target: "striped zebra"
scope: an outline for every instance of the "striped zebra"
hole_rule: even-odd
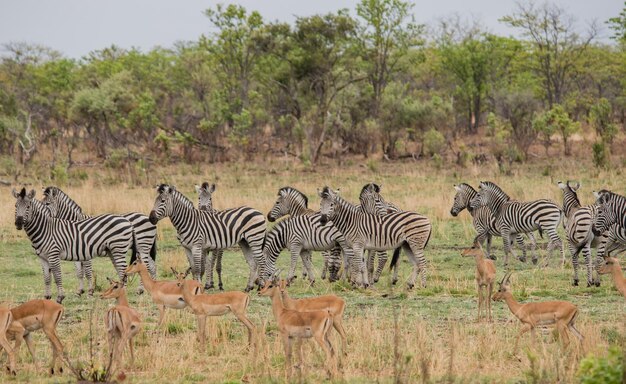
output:
[[[569,248],[572,258],[572,262],[574,271],[573,280],[573,285],[578,287],[579,283],[578,271],[579,267],[578,256],[582,251],[587,269],[587,286],[600,285],[600,280],[597,272],[594,279],[593,272],[592,247],[597,247],[599,243],[606,241],[603,235],[595,236],[592,230],[593,220],[597,213],[598,205],[581,206],[580,202],[577,195],[577,191],[580,187],[580,183],[567,181],[566,184],[560,181],[556,183],[563,193],[563,210],[565,214],[565,230]]]
[[[60,260],[75,261],[88,261],[97,256],[109,256],[111,259],[120,279],[124,278],[126,266],[126,253],[131,248],[134,255],[136,251],[133,226],[126,218],[116,215],[102,215],[76,222],[51,217],[45,205],[36,199],[34,189],[27,193],[25,187],[18,193],[14,188],[12,194],[16,200],[15,209],[15,225],[18,230],[24,229],[30,240],[33,247],[41,262],[44,277],[45,289],[45,299],[51,299],[51,272],[54,277],[57,288],[57,302],[61,303],[65,297],[62,282]]]
[[[342,198],[328,187],[324,187],[319,193],[321,199],[320,206],[321,219],[320,224],[325,225],[330,221],[341,231],[349,245],[353,248],[355,264],[351,266],[353,271],[359,271],[367,280],[367,276],[363,259],[363,252],[370,249],[382,251],[396,249],[392,262],[392,268],[397,258],[400,246],[404,249],[413,265],[413,271],[407,284],[410,289],[414,286],[419,271],[420,272],[422,288],[426,286],[426,261],[424,255],[424,250],[431,235],[432,227],[428,218],[415,212],[406,212],[391,213],[381,216],[368,214]]]
[[[149,219],[146,215],[139,213],[134,212],[119,215],[130,221],[134,228],[137,244],[137,251],[142,260],[147,266],[152,278],[156,280],[156,226],[150,223]],[[82,208],[68,195],[59,188],[53,186],[49,186],[43,189],[43,196],[42,203],[49,209],[51,216],[56,218],[73,221],[79,221],[92,217],[83,213]],[[83,292],[83,276],[85,276],[90,285],[89,294],[93,294],[92,268],[90,259],[89,261],[76,263],[76,271],[79,282],[79,292]],[[137,292],[143,293],[143,286],[141,281]],[[133,255],[130,260],[130,264],[134,263],[137,256]]]
[[[471,185],[464,183],[454,185],[455,195],[453,205],[450,211],[451,215],[455,217],[466,208],[472,217],[474,227],[477,233],[473,243],[479,242],[482,246],[486,242],[485,252],[487,257],[493,260],[497,260],[491,253],[491,244],[493,236],[502,236],[497,228],[495,222],[495,218],[491,211],[488,207],[479,207],[472,210],[469,206],[470,201],[477,195],[476,191]],[[516,234],[515,239],[522,252],[522,256],[520,260],[526,261],[526,247],[524,243],[524,237],[520,234]],[[536,250],[536,241],[532,232],[528,232],[527,235],[531,243],[531,247],[533,255],[532,258],[535,263],[537,259]]]
[[[208,268],[203,267],[202,270],[206,272],[206,277],[205,290],[214,289],[213,274],[213,267],[215,267],[218,277],[218,286],[219,290],[223,291],[222,274],[222,263],[223,249],[215,249],[210,252],[211,256],[209,258],[209,252],[206,253],[205,258]],[[209,184],[208,182],[204,182],[199,186],[195,186],[198,197],[198,209],[208,211],[216,215],[217,210],[213,208],[212,195],[216,188],[216,184]]]
[[[297,259],[301,257],[311,285],[313,285],[315,281],[310,252],[315,251],[327,251],[339,246],[351,261],[353,257],[352,249],[348,245],[340,231],[334,226],[324,226],[320,225],[321,214],[293,216],[281,221],[272,228],[267,235],[263,250],[265,261],[265,266],[261,274],[267,280],[276,273],[276,260],[283,249],[288,248],[291,254],[291,264],[287,279],[289,283],[294,279]],[[336,271],[333,270],[329,278],[330,282],[336,275]],[[357,280],[351,282],[357,285],[364,283]]]
[[[367,183],[362,189],[359,199],[361,204],[359,206],[364,212],[369,214],[383,216],[389,213],[395,213],[403,211],[392,203],[385,201],[380,194],[383,186],[373,183]],[[367,267],[369,279],[374,283],[378,282],[386,264],[388,256],[386,251],[378,251],[368,250]],[[398,278],[398,263],[395,263],[393,270],[392,284],[396,285]],[[378,194],[377,199],[366,197],[374,194]],[[378,261],[377,267],[374,271],[374,266],[376,257]]]
[[[287,186],[279,189],[276,202],[270,211],[267,216],[269,222],[273,222],[284,216],[289,215],[290,217],[313,216],[319,213],[308,208],[308,197],[303,193],[293,187]],[[322,252],[324,262],[321,277],[322,279],[326,279],[327,272],[330,283],[336,281],[340,278],[340,273],[342,264],[341,253],[341,247],[337,246],[329,251]],[[344,253],[343,265],[344,263],[344,270],[347,270],[348,262],[347,256]],[[306,265],[311,262],[303,260],[304,270],[306,273]],[[306,253],[300,257],[308,257],[311,253]]]
[[[155,200],[154,206],[149,216],[151,222],[155,224],[161,219],[169,217],[177,232],[178,238],[185,250],[191,267],[194,279],[201,281],[202,260],[207,250],[231,248],[237,244],[241,247],[250,269],[249,279],[245,291],[249,291],[253,288],[257,275],[257,266],[262,267],[264,263],[262,249],[265,237],[266,227],[265,219],[262,213],[252,208],[246,206],[221,211],[214,213],[208,211],[196,209],[191,201],[173,186],[162,184],[156,188],[158,194]]]
[[[482,206],[487,206],[493,213],[496,219],[495,226],[501,234],[503,240],[505,255],[504,266],[508,267],[508,257],[510,252],[515,258],[514,252],[511,248],[511,236],[520,233],[527,233],[537,230],[547,233],[549,238],[548,251],[551,258],[554,248],[560,247],[562,255],[562,264],[565,260],[561,240],[557,232],[558,225],[562,219],[563,213],[556,203],[547,199],[543,199],[527,202],[514,201],[497,185],[489,181],[480,182],[478,194],[470,202],[470,208],[475,209]]]
[[[605,233],[606,241],[599,245],[596,266],[605,258],[611,255],[609,254],[616,250],[623,251],[626,247],[626,197],[607,190],[601,190],[593,193],[597,200],[598,208],[593,224],[592,229],[594,235]]]

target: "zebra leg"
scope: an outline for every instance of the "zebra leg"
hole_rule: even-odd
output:
[[[206,277],[205,290],[214,289],[213,272],[217,250],[212,250],[209,256],[209,252],[207,251],[205,258],[205,260],[207,260],[208,267],[205,268]]]
[[[373,279],[374,275],[374,261],[375,255],[373,250],[368,250],[367,265],[368,275],[370,279]]]
[[[553,251],[557,247],[561,249],[562,257],[562,268],[565,264],[565,257],[563,249],[563,245],[561,240],[556,231],[556,228],[550,228],[546,231],[550,239],[550,241],[547,248],[548,252],[548,260],[546,260],[545,266],[548,266],[549,261],[552,257]]]
[[[409,259],[413,265],[413,270],[409,279],[407,283],[408,288],[411,289],[414,287],[418,273],[420,274],[422,288],[426,288],[426,261],[424,255],[423,249],[419,245],[409,241],[408,245],[402,246],[407,254]]]
[[[303,250],[300,254],[303,264],[303,270],[307,270],[307,276],[311,286],[315,284],[315,280],[312,263],[312,258],[311,251],[309,250]]]
[[[249,279],[246,287],[244,292],[248,292],[254,288],[254,284],[258,281],[257,276],[258,278],[257,269],[260,265],[263,257],[262,246],[261,244],[255,245],[250,245],[244,241],[239,243],[242,250],[250,268]],[[262,272],[264,269],[262,267]]]
[[[504,258],[504,267],[507,268],[508,266],[508,261],[509,253],[512,253],[511,247],[510,234],[508,229],[504,229],[500,231],[502,236],[503,242],[503,246],[505,255]]]
[[[353,257],[350,261],[350,270],[349,274],[350,278],[350,284],[357,286],[363,286],[367,280],[367,271],[363,261],[364,257],[364,250],[362,246],[355,244],[353,248]]]
[[[531,251],[531,260],[534,265],[538,264],[537,247],[536,238],[532,232],[525,233],[528,238],[530,243]],[[522,241],[523,243],[523,238]]]
[[[217,250],[213,252],[216,259],[216,268],[218,279],[218,289],[223,292],[222,271],[222,262],[223,250]]]
[[[515,235],[515,240],[519,247],[522,252],[522,256],[519,261],[526,262],[527,258],[526,257],[526,248],[522,234],[519,234],[519,233]]]
[[[202,280],[202,272],[203,256],[205,256],[205,251],[203,250],[201,245],[195,245],[192,249],[192,256],[193,260],[192,271],[193,279],[199,282],[203,281]]]
[[[579,278],[578,273],[579,267],[578,258],[578,254],[576,250],[576,246],[570,241],[569,240],[568,244],[571,255],[572,260],[573,272],[573,280],[572,285],[574,286],[578,286],[579,284]]]
[[[95,288],[94,284],[93,273],[92,260],[88,260],[83,262],[82,263],[84,270],[84,275],[89,285],[88,292],[89,297],[90,296],[94,296],[93,295]]]
[[[323,268],[321,274],[321,279],[324,280],[326,279],[326,276],[328,268],[328,260],[330,257],[329,253],[331,252],[329,251],[324,251],[322,252],[323,262]]]
[[[62,284],[62,274],[60,264],[60,260],[58,255],[50,255],[48,260],[50,265],[50,269],[54,278],[57,289],[57,300],[56,298],[57,303],[61,304],[65,296],[64,291]]]
[[[40,261],[42,269],[44,279],[45,289],[44,298],[48,300],[52,299],[51,298],[51,280],[50,267],[48,261],[41,258]]]
[[[587,269],[587,287],[590,287],[594,285],[593,272],[592,256],[590,242],[588,242],[582,250],[585,261],[585,262]]]
[[[386,251],[379,251],[375,253],[378,255],[378,263],[377,268],[374,274],[372,284],[378,282],[388,259],[388,255]]]
[[[328,258],[324,261],[328,269],[328,276],[329,282],[334,282],[340,279],[342,270],[341,270],[343,262],[342,253],[343,251],[345,253],[340,246],[336,246],[325,254]]]
[[[291,256],[290,264],[290,268],[286,279],[289,286],[293,280],[298,277],[295,274],[298,259],[302,250],[302,244],[291,244],[289,248]]]
[[[84,274],[84,268],[82,263],[80,262],[75,262],[75,270],[77,279],[79,283],[78,288],[76,292],[77,295],[80,296],[84,293],[84,280],[83,282]]]

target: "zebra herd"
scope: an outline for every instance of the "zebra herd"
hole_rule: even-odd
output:
[[[323,277],[336,282],[342,275],[356,286],[367,287],[378,281],[387,260],[387,250],[395,250],[390,265],[394,270],[392,282],[396,284],[398,260],[402,249],[414,267],[406,285],[412,289],[419,274],[421,287],[425,287],[427,262],[424,253],[432,232],[431,220],[419,213],[401,210],[381,197],[381,187],[374,183],[366,184],[361,190],[358,204],[350,203],[329,187],[319,189],[320,211],[309,209],[307,196],[293,187],[279,188],[276,201],[267,216],[267,221],[281,220],[269,230],[263,213],[247,206],[223,210],[214,210],[211,195],[216,189],[214,184],[204,183],[197,187],[198,206],[173,186],[164,184],[158,186],[154,206],[149,216],[137,212],[124,215],[105,214],[93,217],[85,215],[79,205],[57,187],[45,187],[42,201],[35,199],[35,190],[12,191],[16,201],[15,224],[18,230],[24,228],[42,265],[46,298],[50,298],[51,276],[56,280],[58,303],[64,299],[60,268],[60,260],[74,261],[79,282],[78,294],[84,292],[83,275],[89,281],[88,293],[93,294],[92,259],[97,256],[109,256],[120,278],[124,277],[127,251],[132,250],[131,264],[137,256],[145,263],[152,277],[156,277],[156,223],[168,216],[176,230],[178,239],[185,251],[194,279],[201,281],[206,273],[205,289],[214,288],[213,269],[217,270],[219,290],[223,290],[222,275],[222,251],[238,244],[250,269],[245,291],[249,291],[275,274],[277,258],[284,248],[292,255],[287,281],[295,279],[297,258],[302,260],[304,274],[312,284],[316,280],[312,266],[311,251],[323,251],[324,260]],[[571,182],[557,184],[563,193],[563,208],[547,198],[525,202],[513,200],[494,182],[480,182],[478,190],[465,183],[454,186],[456,192],[450,213],[455,217],[465,208],[471,214],[476,232],[475,242],[486,243],[486,255],[490,257],[492,236],[502,236],[504,248],[504,265],[508,267],[508,255],[516,256],[510,244],[513,238],[523,253],[519,261],[525,261],[527,250],[523,235],[528,236],[533,264],[538,262],[536,241],[533,231],[548,235],[548,256],[560,248],[564,262],[564,249],[557,231],[559,224],[563,223],[574,269],[573,283],[578,286],[578,255],[582,252],[587,270],[587,285],[599,285],[600,281],[595,269],[609,253],[626,247],[626,198],[603,189],[596,193],[596,204],[581,207],[577,194],[580,184]],[[592,260],[591,247],[598,247],[596,262]],[[374,268],[376,255],[379,264]]]

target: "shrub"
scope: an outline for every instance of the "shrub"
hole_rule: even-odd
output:
[[[581,361],[577,374],[582,384],[617,384],[622,383],[623,365],[624,364],[622,350],[616,346],[611,346],[609,350],[607,357],[588,356]]]
[[[610,157],[608,149],[605,143],[601,141],[592,144],[593,158],[593,162],[596,168],[608,168],[610,161]]]
[[[445,148],[445,138],[443,134],[433,128],[432,128],[424,134],[424,139],[423,143],[425,155],[426,154],[430,156],[437,155],[441,155],[441,154]]]

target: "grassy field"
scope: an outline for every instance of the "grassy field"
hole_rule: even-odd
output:
[[[299,278],[289,292],[295,297],[334,292],[347,300],[346,321],[349,348],[347,357],[342,359],[338,382],[468,382],[575,382],[579,363],[586,355],[605,356],[610,345],[620,344],[625,334],[625,301],[606,277],[601,287],[571,287],[571,264],[561,267],[559,254],[545,269],[514,261],[512,284],[515,297],[521,301],[570,300],[581,310],[576,326],[586,338],[581,346],[562,347],[548,332],[543,332],[534,346],[529,336],[522,338],[519,355],[511,353],[519,325],[504,303],[494,303],[494,323],[476,323],[477,298],[474,280],[474,261],[459,257],[460,248],[470,245],[474,233],[468,212],[454,218],[449,214],[454,194],[453,183],[466,182],[476,186],[479,180],[494,180],[516,199],[552,198],[561,205],[562,199],[557,180],[577,179],[582,182],[580,197],[584,205],[592,202],[591,190],[605,188],[624,194],[626,182],[619,171],[592,173],[571,167],[550,165],[517,170],[510,176],[501,176],[496,168],[434,169],[419,163],[394,164],[372,163],[320,168],[315,172],[287,161],[260,165],[178,166],[147,174],[141,187],[112,183],[121,177],[118,172],[101,170],[82,185],[62,188],[89,213],[137,211],[149,213],[156,193],[149,185],[168,181],[195,201],[194,185],[206,180],[218,183],[213,203],[218,209],[246,204],[267,213],[280,186],[291,185],[309,195],[311,208],[320,206],[315,190],[325,185],[340,189],[347,199],[356,202],[361,186],[373,180],[383,185],[383,196],[405,209],[418,211],[432,218],[434,232],[426,253],[428,261],[428,288],[406,291],[404,282],[411,269],[404,256],[400,267],[401,279],[397,286],[391,286],[388,270],[372,290],[353,290],[343,283],[328,284],[320,279],[313,288]],[[144,328],[137,341],[135,365],[124,368],[127,382],[284,382],[284,355],[269,300],[252,293],[249,315],[258,328],[258,349],[247,349],[245,328],[231,315],[209,321],[207,350],[200,351],[195,340],[195,319],[189,311],[168,311],[165,327],[157,328],[158,311],[147,295],[135,295],[136,279],[132,280],[129,299],[144,317]],[[14,305],[43,295],[43,283],[39,263],[23,230],[18,232],[13,224],[14,200],[7,188],[0,195],[0,296],[0,300]],[[97,364],[105,364],[106,348],[103,315],[110,304],[96,297],[78,297],[72,294],[77,285],[72,263],[63,263],[66,312],[58,332],[73,363],[89,364],[90,340],[94,343],[93,354]],[[41,333],[35,335],[37,358],[41,368],[37,369],[24,347],[19,353],[17,377],[0,376],[0,380],[26,382],[72,382],[71,374],[50,378],[43,368],[50,357],[49,345]],[[160,278],[171,279],[170,266],[185,268],[186,259],[168,219],[159,223],[158,264]],[[226,289],[243,289],[249,271],[240,251],[234,249],[224,254],[224,281]],[[306,370],[301,379],[305,382],[323,381],[322,354],[311,342],[305,346]],[[99,292],[106,288],[106,276],[115,276],[110,260],[98,259],[95,264]],[[501,239],[494,239],[499,279],[503,275]],[[41,182],[32,179],[32,186],[41,198]],[[319,276],[321,256],[316,252],[313,259]],[[289,262],[285,252],[278,261],[285,268]],[[339,346],[339,339],[332,335],[333,344]]]

